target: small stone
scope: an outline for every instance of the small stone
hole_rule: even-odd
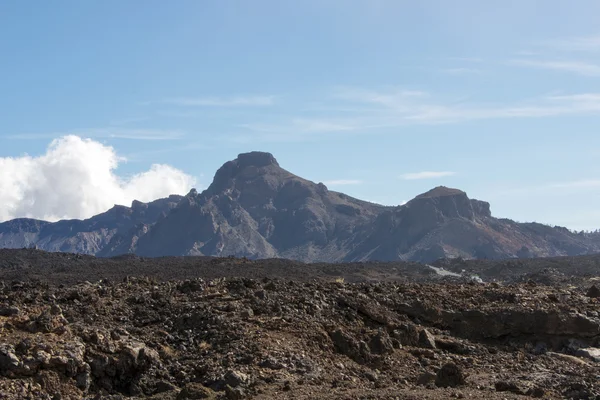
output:
[[[526,390],[520,386],[517,382],[511,381],[499,381],[495,383],[495,387],[496,391],[501,392],[509,392],[514,393],[520,395],[525,395],[527,394],[527,390]]]
[[[252,309],[246,309],[241,312],[241,317],[244,318],[250,318],[254,316],[254,313]]]
[[[176,386],[169,382],[164,380],[162,381],[158,381],[156,384],[155,388],[155,392],[156,394],[161,393],[173,391],[177,389],[177,386]]]
[[[589,359],[596,362],[600,362],[600,348],[596,348],[590,347],[588,348],[582,348],[577,350],[575,355],[579,357],[581,357]]]
[[[50,311],[51,315],[56,315],[54,316],[61,315],[62,315],[62,308],[57,304],[53,304],[51,307]]]
[[[198,383],[188,383],[181,392],[177,396],[176,400],[185,400],[208,399],[215,399],[216,397],[215,393],[210,389]]]
[[[225,389],[225,392],[227,399],[232,400],[240,400],[245,398],[245,393],[243,389],[238,387],[239,388],[234,388],[229,385],[227,385]]]
[[[546,394],[545,390],[542,388],[537,386],[533,388],[532,388],[527,391],[527,395],[528,395],[531,397],[537,398],[541,398],[545,396]]]
[[[594,285],[590,287],[586,294],[587,297],[596,298],[600,298],[600,288],[599,288],[595,285]]]
[[[436,374],[428,371],[423,373],[418,377],[417,382],[418,385],[426,386],[435,381],[436,379]]]
[[[6,317],[18,315],[20,313],[20,309],[17,307],[0,307],[0,316],[2,316]]]
[[[238,371],[229,370],[226,374],[224,379],[226,384],[232,387],[236,387],[240,386],[245,385],[249,382],[249,377],[245,374]]]
[[[384,331],[380,331],[374,336],[373,336],[369,343],[369,347],[372,353],[379,354],[389,354],[394,352],[394,347],[392,342],[388,334]]]
[[[377,373],[376,372],[371,370],[367,370],[365,373],[365,377],[370,381],[373,382],[377,382],[379,378]]]
[[[441,369],[437,373],[435,382],[436,386],[441,387],[455,387],[460,386],[465,384],[465,375],[460,367],[453,363],[448,363],[443,365]]]
[[[435,349],[436,347],[435,341],[435,337],[426,329],[423,329],[419,334],[419,343],[418,341],[419,346],[426,348]]]
[[[92,380],[91,375],[89,371],[86,371],[81,373],[76,376],[76,384],[78,388],[85,392],[86,391],[88,390],[92,382]]]

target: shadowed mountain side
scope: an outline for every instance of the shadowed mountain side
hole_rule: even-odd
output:
[[[600,251],[599,235],[580,235],[563,228],[531,223],[521,223],[493,217],[488,202],[471,199],[461,190],[444,187],[437,187],[418,196],[403,206],[387,207],[360,200],[329,190],[324,184],[311,182],[283,169],[271,154],[260,152],[243,153],[218,169],[211,185],[202,194],[193,189],[185,197],[173,196],[146,204],[135,201],[131,207],[116,206],[107,212],[83,221],[73,220],[51,223],[26,219],[13,220],[0,224],[0,247],[26,247],[34,245],[43,250],[74,252],[107,256],[131,253],[149,257],[190,255],[233,256],[253,258],[286,258],[309,262],[326,262],[379,260],[383,261],[404,260],[429,262],[440,258],[451,257],[491,259],[540,257],[589,254]]]

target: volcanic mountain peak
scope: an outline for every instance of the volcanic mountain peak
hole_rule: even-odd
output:
[[[249,166],[262,167],[272,165],[279,167],[278,163],[274,156],[270,153],[257,151],[251,151],[253,152],[243,153],[239,154],[236,160],[233,161],[237,163],[239,168],[244,168]]]
[[[451,188],[443,186],[438,186],[416,197],[415,199],[431,198],[462,195],[466,195],[465,192],[458,189]]]
[[[232,182],[241,176],[247,179],[257,178],[261,176],[270,175],[276,176],[291,175],[281,168],[273,155],[269,153],[255,151],[253,152],[239,154],[235,160],[229,161],[219,168],[216,173],[212,183],[209,188],[207,193],[213,193],[221,191],[231,186]]]

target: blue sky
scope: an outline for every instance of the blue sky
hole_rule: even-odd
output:
[[[70,134],[113,148],[118,162],[109,166],[119,182],[150,170],[153,164],[168,165],[194,178],[198,189],[209,185],[216,168],[239,153],[254,150],[271,151],[283,167],[303,177],[327,183],[330,189],[384,204],[399,204],[439,184],[463,189],[473,198],[490,201],[495,216],[560,225],[576,229],[600,229],[600,40],[600,2],[590,0],[446,1],[352,0],[256,1],[63,1],[41,2],[8,0],[0,3],[0,163],[11,158],[14,170],[21,170],[18,163],[48,155],[50,142]],[[19,188],[21,195],[11,198],[36,203],[27,196],[56,189],[73,175],[63,169],[48,177],[43,191],[33,173],[22,179],[29,189],[25,190],[6,171],[0,174],[0,189]],[[70,216],[68,212],[37,214],[22,207],[9,216]],[[95,208],[87,208],[71,216],[84,216]],[[82,164],[94,159],[83,150]]]

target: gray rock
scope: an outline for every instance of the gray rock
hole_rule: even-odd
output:
[[[576,351],[575,355],[579,357],[586,358],[596,362],[600,362],[600,348],[597,348],[590,347],[586,348],[581,348]]]
[[[235,388],[235,387],[247,385],[250,381],[249,376],[243,373],[238,371],[231,370],[226,373],[224,378],[225,384]]]
[[[225,392],[227,399],[232,400],[241,400],[245,398],[246,398],[245,392],[242,388],[238,387],[232,387],[228,384],[225,389]]]
[[[419,334],[419,339],[418,343],[420,347],[434,349],[436,349],[435,337],[426,329],[423,329]]]

